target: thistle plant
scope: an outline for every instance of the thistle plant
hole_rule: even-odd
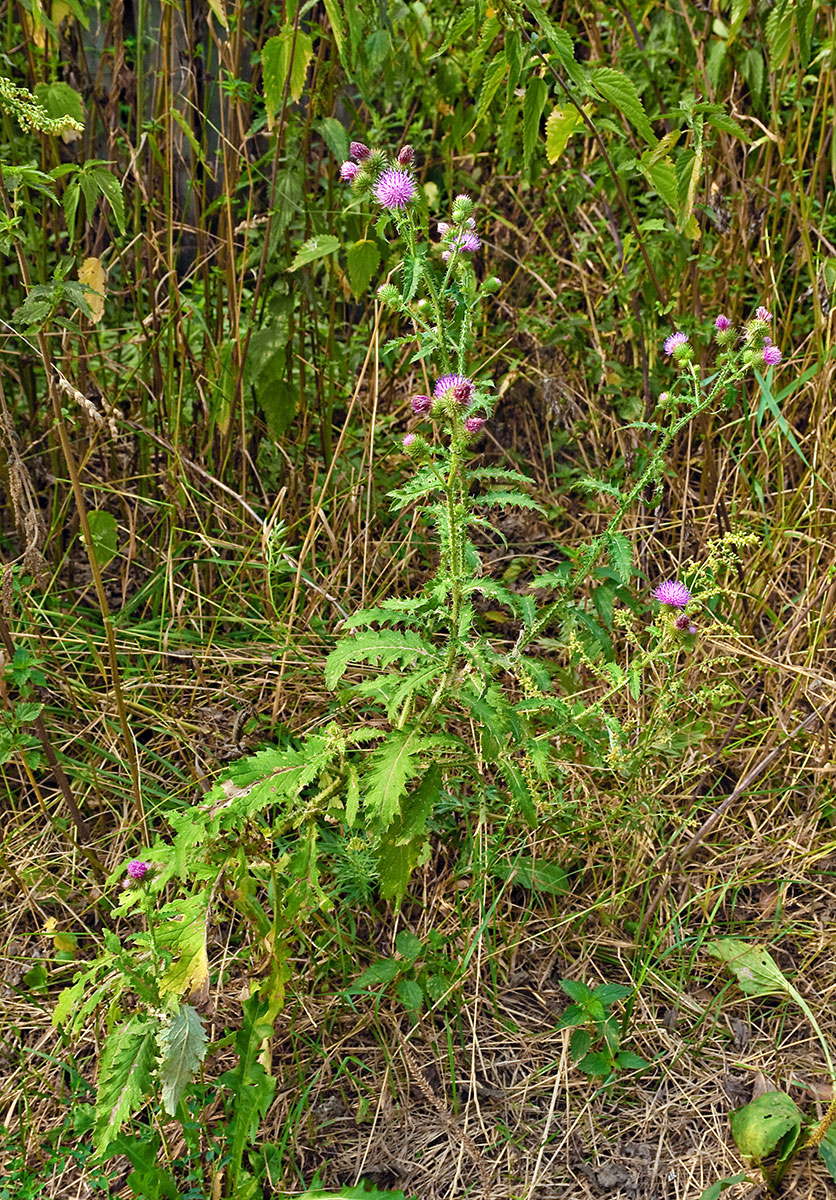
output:
[[[224,896],[252,930],[253,974],[260,974],[258,1024],[267,1033],[283,1001],[290,952],[314,914],[332,910],[341,881],[400,904],[414,869],[428,856],[428,827],[439,802],[473,807],[483,821],[499,795],[508,815],[532,827],[560,816],[561,787],[567,768],[581,763],[606,779],[631,773],[631,741],[618,716],[622,699],[676,687],[674,664],[700,637],[700,607],[711,590],[696,564],[683,579],[662,580],[642,608],[635,598],[632,544],[620,529],[626,513],[649,490],[661,494],[667,452],[676,437],[697,414],[716,407],[755,364],[770,364],[769,318],[759,311],[739,335],[724,318],[715,324],[719,353],[714,374],[705,382],[695,367],[690,338],[677,330],[665,344],[678,374],[671,390],[660,397],[655,421],[643,423],[648,449],[634,477],[622,490],[602,480],[584,480],[611,508],[602,530],[558,569],[535,578],[522,594],[485,575],[473,534],[499,509],[543,510],[528,490],[528,477],[513,468],[480,465],[475,454],[496,407],[495,387],[479,368],[474,329],[481,309],[502,284],[493,275],[478,283],[472,258],[482,247],[478,206],[468,193],[459,193],[431,238],[409,145],[393,156],[355,141],[339,172],[358,206],[370,205],[377,233],[402,247],[401,265],[376,293],[400,327],[387,347],[413,347],[413,359],[431,366],[432,385],[411,399],[410,427],[393,451],[406,452],[415,469],[391,497],[395,513],[416,505],[437,536],[437,562],[428,580],[414,595],[390,596],[348,618],[324,666],[324,681],[336,697],[328,720],[287,745],[269,746],[237,762],[200,802],[169,817],[175,835],[145,852],[154,872],[137,883],[157,895],[176,880],[184,890],[189,929],[205,930],[211,907]],[[628,666],[602,651],[583,591],[602,562],[615,582],[623,644],[631,649]],[[602,685],[595,700],[559,691],[541,639],[557,635],[562,653]],[[480,627],[475,602],[481,597],[505,608],[518,633],[511,641],[491,640]],[[731,561],[732,547],[726,544],[714,557],[717,569]]]

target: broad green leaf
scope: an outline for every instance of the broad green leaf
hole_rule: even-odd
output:
[[[788,993],[789,983],[766,950],[752,946],[742,940],[730,937],[715,940],[706,944],[705,949],[707,953],[725,962],[737,979],[741,990],[748,995],[762,996]]]
[[[44,107],[51,118],[57,120],[67,117],[84,126],[86,114],[82,97],[67,82],[55,81],[50,83],[39,83],[34,90],[35,100]],[[65,131],[63,136],[65,140],[73,140],[81,135],[74,131]]]
[[[178,899],[164,906],[159,913],[161,920],[156,933],[157,944],[160,948],[171,952],[173,960],[159,981],[160,992],[164,994],[184,995],[200,988],[208,980],[208,961],[206,943],[207,895],[201,893],[195,896]]]
[[[832,1124],[829,1128],[819,1146],[819,1155],[831,1176],[836,1181],[836,1125]]]
[[[419,957],[423,949],[423,941],[409,930],[401,930],[396,937],[396,946],[397,950],[402,956],[412,962]]]
[[[581,115],[575,107],[568,105],[559,105],[553,109],[546,121],[546,134],[545,138],[546,156],[549,163],[553,165],[557,162],[563,153],[573,132],[582,122]]]
[[[591,1035],[586,1029],[580,1028],[575,1028],[570,1036],[569,1051],[572,1061],[576,1063],[580,1060],[583,1059],[590,1049],[592,1040]]]
[[[570,999],[579,1004],[585,1003],[592,995],[591,989],[583,981],[572,980],[565,978],[559,981],[559,986]]]
[[[257,1059],[266,1040],[273,1034],[273,1023],[268,1017],[269,1003],[256,994],[249,997],[243,1004],[244,1024],[234,1040],[238,1059],[236,1067],[218,1077],[217,1083],[231,1091],[231,1118],[225,1131],[230,1163],[229,1168],[232,1178],[239,1178],[244,1150],[256,1137],[259,1124],[271,1102],[277,1082]]]
[[[263,83],[268,129],[272,130],[275,118],[281,108],[285,95],[295,103],[300,99],[304,88],[308,67],[312,57],[312,42],[310,36],[300,29],[286,25],[280,32],[265,42],[262,52]]]
[[[117,1135],[123,1123],[141,1107],[151,1087],[153,1069],[157,1052],[157,1023],[146,1014],[134,1015],[125,1025],[113,1029],[107,1038],[100,1063],[93,1144],[97,1153],[103,1153],[112,1139]]]
[[[615,1056],[615,1061],[618,1066],[626,1070],[638,1070],[647,1068],[650,1064],[642,1057],[629,1051],[620,1051]]]
[[[415,1014],[419,1013],[423,1005],[424,999],[423,990],[416,981],[408,979],[400,979],[396,985],[395,991],[407,1011]]]
[[[367,813],[383,828],[389,825],[400,810],[400,801],[406,789],[407,781],[419,771],[419,756],[423,745],[417,730],[396,730],[391,731],[372,754],[368,771],[364,778],[364,806]]]
[[[92,172],[92,179],[101,194],[107,199],[116,220],[120,232],[124,234],[126,230],[125,205],[123,190],[118,179],[107,167],[101,167]],[[93,207],[86,196],[89,217]],[[83,175],[81,179],[82,190],[85,190],[85,181]]]
[[[115,517],[109,512],[102,510],[92,510],[87,514],[93,551],[97,564],[101,568],[107,565],[116,555],[118,543],[118,525]]]
[[[372,964],[364,970],[351,987],[348,994],[367,990],[393,981],[401,973],[402,967],[395,959],[387,958]]]
[[[749,1104],[731,1113],[730,1120],[733,1137],[742,1155],[758,1164],[772,1155],[781,1162],[791,1153],[800,1134],[803,1117],[795,1102],[783,1092],[773,1091],[759,1096]]]
[[[302,266],[336,252],[340,245],[339,239],[333,235],[316,235],[304,242],[297,252],[290,266],[287,271],[296,271]]]
[[[514,864],[504,863],[497,863],[491,869],[492,874],[502,879],[510,879],[513,885],[553,895],[563,895],[569,890],[568,875],[560,865],[538,859],[534,860],[529,856],[515,860]]]
[[[15,720],[21,725],[35,721],[42,712],[44,708],[43,703],[31,701],[24,701],[15,705],[14,710]],[[57,945],[59,936],[64,937],[68,935],[56,935],[53,942]]]
[[[324,6],[327,14],[338,55],[341,59],[343,55],[343,47],[344,35],[342,17],[338,0],[324,0]]]
[[[529,166],[539,138],[540,122],[548,96],[548,87],[544,80],[536,76],[532,76],[527,84],[523,101],[523,143],[524,163],[527,170]]]
[[[508,66],[505,55],[499,55],[487,66],[475,109],[479,117],[484,117],[505,77]]]
[[[611,1057],[604,1052],[599,1051],[595,1051],[586,1055],[578,1064],[579,1069],[591,1077],[605,1077],[612,1073],[613,1067],[613,1063]]]
[[[181,1004],[178,1010],[158,1035],[161,1058],[158,1068],[158,1075],[162,1088],[162,1105],[170,1115],[174,1115],[183,1092],[194,1076],[206,1054],[207,1042],[205,1030],[199,1014],[191,1005]]]
[[[745,1181],[750,1182],[749,1178],[745,1173],[741,1173],[733,1177],[727,1177],[719,1180],[705,1189],[701,1195],[700,1200],[718,1200],[722,1192],[738,1183]]]
[[[349,157],[349,140],[344,125],[334,117],[327,117],[319,121],[317,126],[322,137],[331,153],[337,161],[341,162]]]
[[[531,828],[536,828],[538,823],[536,808],[527,782],[519,766],[508,758],[502,758],[498,764],[508,786],[509,791],[523,818]]]
[[[347,255],[348,275],[352,292],[356,298],[363,294],[367,289],[370,281],[380,264],[380,252],[375,241],[367,239],[355,242],[348,250]]]
[[[611,103],[618,111],[622,113],[633,126],[652,147],[658,143],[644,109],[642,102],[635,85],[631,79],[621,72],[609,67],[600,67],[592,71],[590,78],[593,85],[602,97]]]
[[[542,30],[548,41],[552,50],[562,69],[577,86],[584,87],[586,83],[586,71],[575,59],[573,42],[569,34],[554,23],[548,13],[545,5],[538,0],[526,0],[526,9],[534,17],[536,25]]]
[[[381,896],[399,905],[405,894],[411,872],[421,859],[426,842],[426,824],[434,805],[438,802],[441,785],[441,773],[437,765],[433,763],[418,786],[410,790],[402,800],[399,813],[380,837],[376,856]]]

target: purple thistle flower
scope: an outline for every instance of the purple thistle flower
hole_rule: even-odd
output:
[[[357,141],[351,141],[349,151],[351,156],[356,162],[360,162],[368,158],[372,152],[364,143]]]
[[[731,322],[728,317],[721,313],[717,317],[715,321],[715,327],[718,332],[724,332],[731,328]]]
[[[770,343],[764,346],[763,351],[763,357],[764,363],[768,366],[773,366],[779,364],[782,358],[782,353],[780,349]]]
[[[693,597],[687,587],[679,581],[671,580],[661,584],[651,593],[652,597],[661,604],[672,607],[684,609]]]
[[[436,383],[433,390],[433,395],[437,398],[443,397],[449,390],[459,388],[463,389],[466,387],[469,389],[467,397],[469,400],[475,387],[473,381],[466,377],[459,374],[450,374],[441,377]],[[456,399],[461,403],[457,394]]]
[[[141,881],[149,870],[151,864],[140,860],[132,860],[127,865],[127,873],[130,878],[135,881]]]
[[[340,175],[343,181],[347,182],[351,182],[356,178],[359,173],[359,168],[354,162],[346,161],[340,165]]]
[[[440,222],[437,226],[438,235],[442,237],[447,235],[450,231],[451,227],[448,223]]]
[[[397,209],[405,206],[416,195],[416,186],[412,176],[405,171],[397,168],[390,168],[382,173],[374,189],[374,194],[380,204],[387,208]]]
[[[404,448],[408,448],[414,443],[416,439],[416,435],[413,433],[407,433],[402,440],[402,444]]]
[[[464,427],[467,432],[471,434],[475,434],[479,432],[485,424],[485,419],[477,416],[473,416],[464,421]]]
[[[448,250],[442,252],[441,258],[445,262],[449,262],[453,254]]]
[[[476,234],[472,232],[461,231],[450,241],[449,245],[451,250],[459,250],[465,252],[472,252],[478,249],[481,244],[480,240]]]
[[[471,202],[471,198],[468,194],[464,193],[460,193],[455,196],[454,202]]]
[[[682,332],[675,332],[666,339],[664,343],[664,350],[666,355],[670,356],[680,347],[685,346],[688,342],[688,336]]]
[[[421,417],[430,411],[432,403],[431,397],[424,395],[414,395],[411,400],[412,412]]]
[[[759,306],[756,310],[756,316],[758,320],[768,323],[772,320],[772,315],[765,306]]]
[[[683,613],[674,620],[674,627],[681,632],[695,630],[695,627],[691,627],[691,618],[685,613]]]
[[[397,156],[397,161],[400,166],[404,167],[412,165],[415,160],[415,153],[413,147],[407,144],[402,147]]]

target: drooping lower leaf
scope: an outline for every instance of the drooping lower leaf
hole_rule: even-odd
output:
[[[107,1040],[100,1064],[93,1136],[93,1143],[97,1153],[103,1153],[124,1122],[140,1108],[151,1090],[153,1069],[157,1053],[158,1022],[146,1014],[139,1014],[131,1018],[126,1024],[113,1030]]]
[[[801,1131],[803,1117],[795,1102],[783,1092],[771,1091],[759,1096],[749,1104],[730,1113],[730,1121],[733,1137],[742,1155],[757,1164],[772,1156],[779,1162],[787,1158],[795,1146]]]
[[[174,1115],[183,1092],[194,1076],[206,1054],[207,1040],[203,1024],[197,1011],[190,1004],[182,1004],[158,1036],[161,1058],[158,1068],[158,1076],[162,1089],[162,1105],[170,1115]]]

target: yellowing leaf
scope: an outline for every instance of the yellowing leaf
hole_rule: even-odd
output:
[[[275,118],[281,108],[284,97],[294,102],[299,100],[303,92],[308,66],[312,57],[312,40],[308,34],[287,24],[279,34],[270,38],[265,42],[262,52],[263,83],[268,129],[272,130]]]
[[[91,257],[84,260],[78,272],[79,282],[91,290],[87,292],[86,297],[91,312],[90,319],[93,324],[97,324],[104,316],[105,286],[106,274],[100,259]]]
[[[550,164],[556,163],[565,149],[569,139],[577,126],[581,121],[581,116],[574,107],[563,107],[557,106],[550,114],[546,122],[546,155]]]

